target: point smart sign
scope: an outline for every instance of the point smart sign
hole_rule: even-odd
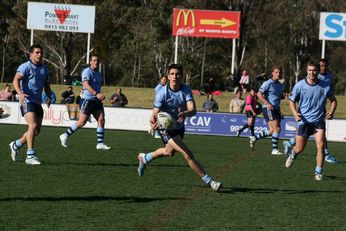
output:
[[[346,13],[323,12],[322,13],[321,11],[320,18],[320,24],[319,39],[322,40],[331,40],[342,41],[346,41]]]
[[[193,9],[178,9],[174,8],[173,11],[173,29],[172,34],[175,36],[185,36],[202,37],[225,38],[239,38],[240,34],[240,12],[224,11],[195,10]]]
[[[95,6],[79,5],[71,5],[55,3],[53,4],[49,3],[29,2],[28,4],[27,29],[37,30],[56,31],[70,32],[87,33],[94,33],[95,15]]]

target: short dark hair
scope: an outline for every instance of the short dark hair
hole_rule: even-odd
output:
[[[327,66],[328,64],[328,60],[324,58],[321,58],[321,60],[320,58],[318,62],[322,62],[326,63]]]
[[[34,45],[31,45],[29,49],[29,53],[32,53],[37,47],[37,49],[41,49],[42,50],[43,49],[41,45],[37,44],[32,44]]]
[[[91,54],[89,58],[89,61],[93,60],[92,59],[92,57],[98,57],[96,58],[100,59],[99,56],[100,55],[95,54]]]
[[[319,64],[312,60],[310,60],[309,62],[308,60],[307,66],[313,66],[317,68],[318,70]]]
[[[178,69],[180,72],[181,77],[183,74],[183,66],[180,64],[170,64],[168,68],[168,72],[172,69]]]

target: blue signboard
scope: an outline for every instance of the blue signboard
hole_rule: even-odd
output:
[[[235,136],[236,132],[246,123],[247,119],[245,114],[221,113],[213,113],[199,112],[194,116],[186,119],[185,124],[186,134],[214,135],[231,136]],[[296,129],[296,123],[293,117],[284,117],[281,122],[281,129],[280,138],[287,139],[294,137]],[[260,118],[256,118],[255,129],[255,133],[258,133],[264,130],[268,130],[267,124],[263,117],[258,117]],[[246,128],[240,136],[250,136],[250,130]]]
[[[320,17],[320,26],[319,39],[322,40],[329,40],[346,41],[346,14],[344,13],[328,12],[321,12]]]

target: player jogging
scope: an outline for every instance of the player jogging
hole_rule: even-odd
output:
[[[264,138],[268,136],[272,136],[272,150],[271,155],[282,155],[278,148],[278,144],[280,131],[281,114],[280,107],[281,99],[284,98],[283,92],[284,90],[284,85],[279,81],[280,77],[280,69],[278,66],[274,66],[272,70],[272,78],[264,82],[261,86],[257,94],[258,98],[263,102],[262,110],[263,108],[263,115],[265,119],[268,124],[269,130],[264,130],[254,136],[249,137],[250,144],[250,148],[253,149],[255,142],[259,139]]]
[[[193,154],[183,141],[185,129],[184,122],[186,117],[190,117],[196,114],[196,105],[190,87],[182,83],[181,83],[183,71],[183,67],[178,64],[173,64],[168,67],[168,75],[169,83],[158,91],[155,97],[154,107],[150,121],[151,126],[155,129],[159,128],[157,122],[157,116],[160,111],[169,113],[176,121],[176,129],[168,131],[164,130],[160,130],[161,140],[165,146],[147,154],[143,153],[139,153],[137,157],[139,161],[138,172],[138,176],[143,176],[145,168],[150,162],[159,157],[164,157],[173,156],[176,151],[182,154],[188,163],[191,169],[208,185],[215,191],[218,191],[222,184],[221,182],[214,181],[205,171],[199,162],[195,158]]]
[[[332,73],[328,70],[328,61],[325,59],[320,59],[319,62],[319,68],[318,79],[325,81],[331,86],[332,86],[332,81],[333,77]],[[335,157],[330,154],[327,147],[327,141],[325,138],[325,146],[324,150],[325,156],[325,161],[329,163],[335,164],[338,163],[338,162]],[[286,156],[290,153],[292,149],[296,142],[295,139],[295,137],[294,137],[289,140],[285,141],[284,142],[284,152]]]
[[[90,115],[93,115],[96,120],[98,125],[96,130],[97,136],[97,142],[96,149],[103,150],[108,150],[112,148],[103,143],[104,137],[105,114],[102,102],[105,98],[104,94],[101,93],[102,77],[101,73],[98,70],[100,61],[98,55],[95,54],[90,57],[90,66],[84,69],[82,73],[83,91],[83,96],[81,100],[81,106],[80,113],[78,121],[68,128],[66,132],[60,135],[60,139],[62,147],[67,147],[68,136],[69,137],[80,128],[84,126],[89,119]]]
[[[312,62],[307,63],[307,77],[296,84],[293,89],[289,97],[289,105],[297,123],[296,144],[288,156],[286,162],[286,166],[287,168],[291,167],[297,156],[305,149],[309,136],[314,135],[317,148],[317,152],[315,174],[315,180],[322,180],[323,172],[325,137],[325,117],[328,119],[332,119],[337,106],[336,98],[334,97],[332,89],[329,83],[319,80],[317,73],[318,67]],[[329,98],[331,102],[331,106],[330,111],[325,113],[326,98]],[[296,108],[296,104],[298,101],[298,111]]]
[[[29,165],[40,165],[40,162],[36,156],[36,152],[34,148],[34,139],[40,132],[43,116],[43,110],[41,104],[43,87],[47,96],[47,106],[50,107],[50,99],[51,91],[49,83],[49,76],[50,74],[47,66],[42,63],[43,57],[43,50],[41,46],[37,44],[30,46],[29,50],[30,60],[24,63],[19,66],[13,80],[13,85],[19,97],[19,101],[21,113],[28,125],[28,130],[24,133],[22,137],[10,143],[11,155],[12,160],[16,161],[19,150],[26,142],[27,144],[27,155],[25,163]]]

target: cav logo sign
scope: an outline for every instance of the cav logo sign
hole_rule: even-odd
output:
[[[320,17],[320,24],[319,39],[322,40],[331,40],[342,41],[346,41],[346,14],[344,13],[321,12]]]

